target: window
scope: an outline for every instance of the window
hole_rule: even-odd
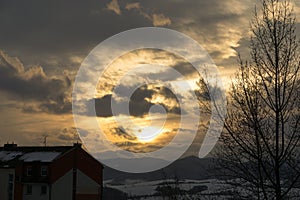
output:
[[[26,173],[28,177],[29,176],[32,176],[32,168],[33,167],[29,166],[28,165]]]
[[[9,174],[9,182],[13,182],[13,174]]]
[[[41,169],[41,176],[47,176],[48,174],[48,170],[47,166],[42,166]]]
[[[9,175],[8,179],[9,177],[8,185],[8,200],[13,200],[13,191],[14,183],[13,178],[14,180],[14,175],[13,174],[9,174]]]
[[[26,185],[26,193],[27,195],[31,195],[32,193],[32,185]]]
[[[43,185],[42,187],[41,185],[41,194],[43,195],[47,194],[47,186]]]

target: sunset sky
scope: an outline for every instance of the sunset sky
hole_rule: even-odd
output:
[[[0,143],[13,142],[23,145],[43,145],[43,136],[48,135],[47,141],[48,145],[69,145],[79,140],[73,119],[72,110],[72,92],[76,73],[84,59],[94,47],[104,40],[123,31],[135,28],[152,26],[169,28],[183,33],[191,37],[206,49],[220,71],[224,85],[228,85],[230,78],[237,69],[237,51],[243,57],[247,57],[249,40],[249,21],[253,15],[255,5],[260,1],[246,0],[241,1],[237,0],[139,0],[126,1],[120,0],[89,0],[85,1],[73,0],[46,0],[8,1],[0,0],[0,112]],[[112,97],[112,90],[114,86],[131,67],[149,63],[169,66],[180,72],[195,89],[199,76],[184,59],[166,51],[149,49],[145,49],[128,53],[117,59],[100,79],[94,99],[97,103],[96,107],[98,123],[102,126],[107,137],[114,143],[121,148],[135,152],[149,152],[154,151],[168,144],[174,137],[179,128],[180,112],[178,101],[172,92],[159,84],[154,84],[137,88],[131,100],[135,106],[132,118],[139,128],[119,126],[116,120],[129,120],[121,114],[115,119],[107,108]],[[199,134],[188,152],[189,155],[197,155],[207,120],[204,116],[199,127]],[[147,110],[154,104],[163,105],[168,114],[163,129],[159,129],[164,114],[157,112],[157,116],[149,116]],[[171,84],[184,99],[188,99],[191,91],[179,87],[183,85],[180,79],[174,79]],[[135,87],[135,81],[141,76],[132,76],[128,75],[119,86],[127,89]],[[169,75],[166,69],[159,70],[144,67],[147,72],[159,79]],[[79,127],[82,137],[97,138],[93,133]],[[295,12],[300,19],[300,1],[294,0]],[[187,124],[182,129],[188,134],[191,127]],[[121,108],[123,102],[115,96],[115,100]],[[158,132],[149,138],[145,138],[149,132]],[[193,112],[192,106],[183,112]],[[107,154],[107,158],[111,158],[109,150],[105,150]],[[299,34],[299,18],[297,26]]]

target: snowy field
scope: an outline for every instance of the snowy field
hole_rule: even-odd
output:
[[[167,200],[169,199],[167,195],[162,196],[157,189],[159,187],[180,188],[180,190],[185,192],[175,197],[179,200],[205,200],[230,199],[234,198],[235,193],[233,192],[238,188],[233,188],[233,186],[227,184],[223,181],[215,179],[209,179],[207,180],[187,180],[181,181],[167,180],[149,181],[149,182],[134,180],[136,181],[127,180],[125,184],[120,185],[114,184],[109,180],[104,182],[104,186],[107,187],[119,190],[127,194],[130,200]],[[300,189],[294,189],[294,192],[300,194]],[[289,198],[292,199],[299,199],[297,198]]]
[[[186,180],[177,182],[173,180],[163,180],[146,182],[142,181],[126,181],[126,185],[119,185],[111,184],[111,181],[105,181],[105,186],[119,190],[127,194],[131,199],[150,200],[155,200],[168,199],[158,195],[157,187],[169,187],[174,188],[178,187],[183,191],[193,191],[193,189],[201,187],[202,191],[195,194],[182,194],[182,199],[216,199],[216,196],[218,196],[218,199],[226,199],[226,195],[221,195],[225,192],[231,190],[230,186],[226,186],[224,182],[219,180],[213,179],[207,180]]]

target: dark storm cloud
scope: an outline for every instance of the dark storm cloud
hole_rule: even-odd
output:
[[[127,114],[126,110],[129,106],[124,102],[118,102],[114,99],[113,99],[111,94],[104,96],[100,98],[93,99],[86,102],[85,101],[86,110],[80,114],[87,115],[92,115],[92,112],[95,108],[96,114],[99,117],[109,117],[114,116],[112,112],[111,105],[112,100],[115,103],[116,107],[116,111],[115,115],[123,114]],[[143,99],[139,101],[136,101],[132,108],[132,104],[130,100],[130,105],[129,111],[131,115],[136,116],[142,116],[148,112],[150,108],[153,104]]]
[[[122,31],[133,28],[144,26],[151,26],[151,22],[143,17],[139,17],[138,13],[134,13],[126,10],[122,13],[127,17],[117,15],[106,8],[106,5],[111,1],[105,0],[89,0],[85,1],[77,0],[51,0],[41,1],[37,0],[17,1],[10,1],[0,0],[0,25],[1,29],[0,36],[0,46],[11,54],[20,57],[26,64],[33,63],[46,64],[42,66],[59,67],[54,64],[60,63],[67,67],[69,63],[69,58],[73,56],[85,56],[92,48],[105,39]]]
[[[152,103],[151,100],[157,95],[162,95],[166,99],[168,99],[177,102],[176,106],[171,107],[163,102],[159,102],[165,109],[167,113],[180,114],[181,112],[180,107],[178,107],[178,101],[176,97],[172,92],[172,91],[167,88],[163,87],[156,87],[152,89],[145,86],[143,86],[136,89],[130,98],[129,105],[123,100],[117,100],[110,94],[103,96],[103,97],[90,100],[85,103],[86,107],[85,111],[80,114],[87,115],[91,115],[93,109],[95,109],[97,117],[109,117],[113,116],[111,108],[111,102],[113,102],[116,107],[115,109],[117,113],[114,115],[125,114],[128,108],[131,116],[141,117],[149,113],[150,108],[154,105],[158,105],[156,103]],[[123,86],[123,90],[117,90],[117,95],[122,95],[122,91],[125,93],[124,91],[127,86]],[[160,113],[160,110],[152,110],[153,112]]]
[[[60,63],[66,67],[75,67],[70,65],[72,56],[79,56],[84,57],[92,48],[105,39],[122,31],[134,28],[157,25],[168,25],[176,30],[190,30],[194,29],[199,34],[203,35],[207,34],[207,38],[212,37],[220,42],[223,38],[217,29],[218,23],[225,22],[229,24],[239,25],[240,14],[233,12],[227,12],[228,7],[226,2],[217,0],[207,1],[180,0],[148,1],[131,1],[89,0],[85,1],[75,0],[51,0],[41,1],[37,0],[17,1],[10,1],[0,0],[0,46],[11,54],[22,58],[25,64],[32,63],[38,63],[44,65],[49,71],[48,66],[59,67],[54,64]]]
[[[0,51],[0,90],[1,90],[9,94],[13,99],[25,102],[31,101],[34,102],[38,102],[37,108],[31,105],[23,107],[23,111],[28,112],[44,111],[45,112],[59,114],[63,113],[67,113],[71,111],[71,104],[69,100],[68,101],[69,95],[68,91],[71,86],[71,82],[68,76],[64,75],[60,77],[48,77],[44,72],[42,67],[38,66],[32,67],[26,70],[23,65],[17,58],[13,58],[4,53],[5,52]]]

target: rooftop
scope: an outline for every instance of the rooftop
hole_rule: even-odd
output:
[[[16,166],[18,163],[23,162],[51,162],[60,156],[74,148],[78,146],[82,146],[79,144],[75,144],[72,146],[47,146],[43,147],[39,146],[18,146],[15,144],[6,144],[2,147],[0,147],[0,168],[4,168],[3,167],[7,168]]]

